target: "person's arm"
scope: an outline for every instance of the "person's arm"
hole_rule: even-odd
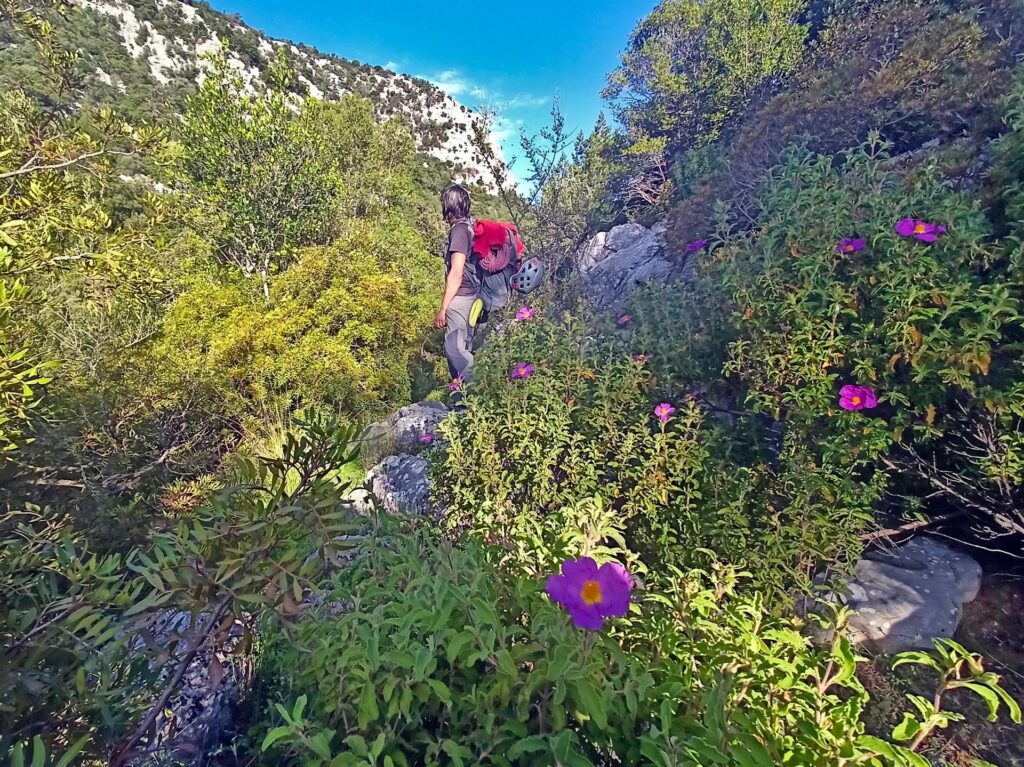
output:
[[[443,328],[447,325],[446,313],[450,304],[457,294],[462,283],[466,260],[466,254],[454,250],[451,254],[450,268],[446,280],[445,290],[443,295],[440,309],[435,319],[435,328]]]

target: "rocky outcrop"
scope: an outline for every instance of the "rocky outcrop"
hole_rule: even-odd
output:
[[[136,767],[168,763],[169,758],[178,763],[200,763],[202,755],[209,753],[233,734],[238,710],[248,692],[255,673],[255,657],[251,652],[237,653],[245,629],[237,621],[230,629],[225,640],[200,651],[187,667],[177,688],[157,716],[145,755],[130,759],[128,763]],[[209,615],[201,614],[197,617],[188,612],[169,610],[157,616],[153,631],[154,644],[161,648],[184,642],[176,651],[180,658],[187,653],[194,633],[194,620],[201,626],[209,619]]]
[[[963,605],[976,597],[981,586],[981,568],[974,559],[932,538],[919,537],[891,550],[871,552],[857,563],[853,575],[841,591],[843,600],[854,611],[850,623],[851,639],[875,650],[892,653],[910,649],[931,649],[934,638],[952,638],[960,622]]]
[[[429,446],[422,441],[424,435],[432,433],[448,413],[448,408],[440,402],[420,402],[399,410],[383,422],[373,424],[365,429],[360,438],[361,457],[365,466],[375,466],[385,457],[398,454],[417,455]]]
[[[587,242],[577,254],[577,266],[582,282],[584,295],[591,307],[601,312],[617,312],[624,308],[630,291],[639,283],[665,281],[678,273],[680,266],[668,257],[665,241],[665,226],[659,223],[650,228],[633,223],[613,227],[610,231],[598,233]]]
[[[367,474],[366,482],[377,502],[385,511],[395,514],[422,516],[430,516],[435,513],[430,497],[428,465],[423,456],[400,454],[387,457]]]

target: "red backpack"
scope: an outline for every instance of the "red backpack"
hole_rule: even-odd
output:
[[[521,254],[526,250],[519,237],[518,230],[514,224],[483,219],[474,221],[473,242],[473,250],[483,270],[492,274],[502,272],[511,265],[517,269]]]

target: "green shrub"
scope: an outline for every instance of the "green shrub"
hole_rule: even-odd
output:
[[[167,310],[160,341],[151,351],[180,382],[171,388],[205,392],[223,423],[236,423],[258,431],[258,425],[269,416],[284,418],[302,406],[322,406],[355,420],[375,417],[410,400],[409,360],[414,342],[422,336],[430,311],[423,283],[415,284],[415,259],[393,255],[426,249],[417,232],[406,226],[377,227],[369,224],[354,226],[348,236],[329,246],[302,250],[292,266],[269,279],[269,297],[265,299],[250,281],[219,272],[214,279],[197,279]]]
[[[794,620],[771,617],[760,594],[743,587],[743,576],[728,568],[692,572],[664,571],[660,589],[636,590],[630,614],[598,633],[576,630],[565,612],[542,594],[543,579],[496,567],[482,545],[451,546],[423,528],[406,532],[386,528],[383,537],[367,541],[356,561],[334,579],[319,608],[292,631],[269,637],[261,674],[264,717],[251,732],[267,764],[316,765],[624,765],[748,766],[868,764],[918,766],[928,763],[904,747],[865,734],[861,718],[869,697],[855,675],[859,659],[841,633],[835,633],[830,646],[815,649]],[[918,747],[931,731],[958,716],[941,710],[941,691],[967,685],[1019,722],[1020,710],[977,659],[951,643],[935,658],[919,652],[900,660],[929,666],[940,673],[938,706],[926,701],[897,728],[896,737]],[[585,523],[568,535],[580,553],[588,531]]]
[[[722,262],[719,277],[728,289],[735,335],[724,370],[746,407],[782,422],[786,434],[783,454],[815,446],[811,452],[857,474],[877,466],[891,475],[896,493],[931,498],[931,511],[959,509],[1004,532],[1019,524],[1021,417],[1024,413],[1024,374],[1016,349],[1024,334],[1020,312],[1020,287],[1009,273],[1006,252],[988,242],[992,230],[975,203],[948,188],[935,167],[922,167],[905,176],[886,167],[885,146],[875,143],[849,154],[841,168],[830,159],[797,152],[760,196],[765,212],[758,232],[724,246],[714,257]],[[876,410],[847,414],[838,407],[837,390],[844,384],[873,385],[882,404]],[[905,216],[924,219],[949,227],[933,245],[897,235],[893,225]],[[838,254],[835,247],[842,237],[865,237],[867,246],[857,252]]]
[[[438,502],[450,525],[513,548],[519,532],[584,499],[596,497],[624,521],[627,538],[653,572],[667,562],[685,566],[707,564],[709,549],[725,561],[751,569],[758,584],[783,591],[804,583],[822,561],[848,564],[859,549],[855,535],[865,527],[880,488],[851,475],[848,462],[821,459],[812,449],[794,451],[782,465],[774,465],[770,455],[751,444],[764,429],[756,419],[744,418],[732,427],[715,417],[711,396],[690,397],[685,394],[707,378],[686,378],[693,365],[671,362],[669,349],[645,363],[633,359],[633,353],[652,354],[650,346],[637,344],[632,335],[658,334],[658,325],[641,331],[642,318],[655,316],[654,309],[637,315],[628,330],[603,329],[613,337],[600,342],[591,338],[596,330],[573,320],[561,325],[542,320],[516,327],[489,346],[476,364],[464,415],[441,426],[445,447],[433,454],[433,476]],[[664,426],[654,417],[653,408],[660,401],[675,402],[679,412]],[[518,360],[532,363],[537,371],[526,381],[509,381],[509,371]]]
[[[338,473],[354,459],[353,432],[324,417],[297,422],[276,456],[238,461],[227,485],[187,518],[150,533],[145,544],[121,554],[98,555],[58,510],[31,508],[9,512],[0,521],[0,587],[5,599],[0,618],[0,759],[36,738],[56,751],[73,742],[90,760],[120,762],[141,750],[159,752],[169,744],[156,741],[157,730],[171,731],[165,710],[197,652],[211,652],[210,679],[250,652],[256,628],[295,617],[301,601],[338,557],[365,525],[341,498],[352,488]],[[167,617],[174,614],[191,614],[192,620],[176,628],[167,628]],[[245,628],[241,640],[230,638],[234,624]]]

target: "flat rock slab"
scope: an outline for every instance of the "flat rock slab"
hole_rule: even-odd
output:
[[[373,466],[388,456],[400,454],[416,455],[429,446],[420,441],[423,436],[434,431],[438,425],[448,415],[448,408],[441,402],[421,402],[400,409],[384,421],[370,425],[363,432],[360,438],[362,459],[364,466]]]
[[[427,461],[419,455],[400,454],[387,457],[367,474],[366,483],[379,504],[389,513],[413,516],[432,516],[434,511],[430,498],[430,487]]]
[[[932,538],[918,537],[892,550],[871,552],[857,563],[853,576],[845,586],[845,603],[855,612],[850,623],[851,639],[882,652],[892,653],[910,649],[931,649],[935,638],[951,638],[959,625],[963,604],[976,598],[981,584],[982,569],[974,559]]]

